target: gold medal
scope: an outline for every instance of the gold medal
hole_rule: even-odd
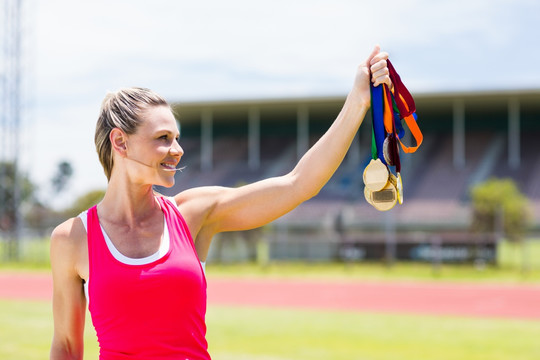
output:
[[[374,191],[378,191],[383,189],[386,185],[388,181],[389,175],[388,168],[384,165],[380,159],[373,160],[373,158],[365,169],[363,175],[363,180],[365,185],[369,190]]]
[[[370,205],[374,206],[373,201],[372,203],[371,196],[372,192],[366,185],[364,188],[364,196],[366,200]]]
[[[373,206],[376,210],[383,211],[387,211],[391,209],[395,206],[397,202],[397,198],[396,183],[395,177],[392,173],[389,180],[384,188],[378,191],[371,191],[369,188],[365,187],[364,191],[364,195],[368,203]]]
[[[397,181],[396,188],[398,199],[398,201],[400,205],[403,204],[403,188],[402,181],[400,173],[397,173],[397,176],[396,183]]]
[[[371,153],[373,158],[364,171],[363,178],[365,186],[364,193],[367,202],[380,211],[388,211],[398,203],[403,204],[403,187],[401,175],[400,146],[405,153],[414,153],[424,139],[416,120],[416,106],[411,95],[402,82],[389,60],[387,60],[389,73],[394,86],[392,92],[384,83],[381,89],[371,85],[372,125],[372,142]],[[416,146],[406,147],[399,138],[404,135],[400,120],[404,120],[416,142]],[[395,167],[396,176],[390,172],[390,167]],[[399,131],[395,130],[399,126]]]

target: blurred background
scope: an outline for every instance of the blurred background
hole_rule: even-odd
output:
[[[540,4],[537,0],[367,1],[272,1],[6,0],[0,1],[0,280],[31,274],[50,292],[48,239],[54,226],[99,202],[107,184],[92,141],[99,109],[106,92],[129,86],[149,87],[172,103],[180,125],[184,172],[178,172],[174,189],[155,189],[168,195],[196,186],[212,185],[235,186],[287,173],[336,118],[352,85],[357,66],[380,43],[416,101],[418,122],[425,139],[417,153],[401,155],[404,203],[387,212],[378,212],[364,200],[362,175],[371,155],[371,118],[367,116],[342,165],[320,194],[269,225],[251,231],[216,235],[208,260],[209,293],[225,278],[325,279],[334,283],[353,282],[366,294],[365,282],[430,282],[434,294],[441,282],[468,282],[474,288],[523,286],[530,301],[524,311],[536,310],[540,275],[540,103]],[[462,316],[426,316],[364,311],[295,310],[211,305],[208,316],[210,352],[220,359],[416,359],[420,356],[438,359],[539,359],[539,319],[474,319]],[[0,357],[7,359],[40,359],[47,353],[53,329],[49,301],[0,300]],[[476,299],[471,298],[472,308],[505,307],[504,298]],[[87,355],[97,357],[95,337],[87,322]],[[434,302],[428,293],[420,302],[420,308]],[[407,132],[404,143],[415,143]]]
[[[539,29],[539,5],[534,1],[486,1],[470,2],[390,1],[386,2],[342,1],[253,2],[183,1],[27,1],[3,0],[1,10],[2,23],[0,157],[0,234],[3,262],[24,258],[38,239],[46,239],[56,224],[98,202],[107,184],[93,146],[93,132],[100,104],[107,91],[129,86],[146,86],[165,96],[174,105],[181,128],[185,170],[178,174],[175,188],[157,190],[169,195],[193,186],[214,185],[236,186],[288,172],[305,151],[322,135],[340,111],[358,65],[377,43],[387,52],[417,102],[418,122],[426,140],[415,154],[402,155],[403,168],[404,204],[386,213],[377,212],[363,200],[362,172],[370,158],[371,128],[369,113],[345,161],[320,195],[269,226],[247,233],[221,235],[217,240],[209,259],[222,262],[291,259],[328,261],[403,260],[495,264],[500,241],[524,244],[525,268],[534,265],[526,254],[534,251],[540,229],[540,146],[536,139],[540,124],[540,49],[534,40]],[[406,144],[415,142],[406,135]]]

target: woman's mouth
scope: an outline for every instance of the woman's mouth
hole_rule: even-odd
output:
[[[166,163],[161,163],[160,165],[165,169],[163,170],[172,171],[176,171],[176,164]]]

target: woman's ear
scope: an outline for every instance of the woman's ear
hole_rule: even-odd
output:
[[[117,128],[113,128],[111,131],[109,136],[113,151],[119,153],[122,157],[126,156],[127,146],[127,136],[121,129]]]

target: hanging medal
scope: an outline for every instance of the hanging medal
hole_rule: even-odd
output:
[[[372,135],[372,159],[364,171],[363,178],[365,186],[364,193],[367,202],[380,211],[387,211],[394,207],[396,203],[403,204],[403,188],[401,176],[400,146],[405,153],[412,153],[416,151],[423,141],[423,136],[416,122],[416,107],[413,99],[389,60],[387,60],[391,80],[394,85],[394,93],[384,84],[374,87],[371,83]],[[405,146],[401,140],[404,135],[404,131],[401,121],[405,122],[416,142],[416,146]],[[391,166],[395,167],[396,175],[388,168]]]
[[[395,166],[396,174],[395,182],[397,197],[399,204],[403,204],[403,189],[401,177],[401,166],[398,142],[399,138],[396,128],[396,122],[400,122],[400,120],[394,116],[393,105],[393,100],[391,92],[385,84],[383,84],[384,94],[384,119],[385,129],[388,133],[383,146],[383,153],[387,163],[390,166]]]
[[[365,186],[364,190],[364,194],[366,201],[380,211],[387,211],[394,207],[398,200],[397,190],[396,186],[397,180],[394,175],[390,172],[387,165],[389,160],[384,154],[385,142],[388,148],[387,135],[384,120],[384,90],[383,86],[375,87],[371,85],[372,117],[372,159],[364,171],[363,178]]]

